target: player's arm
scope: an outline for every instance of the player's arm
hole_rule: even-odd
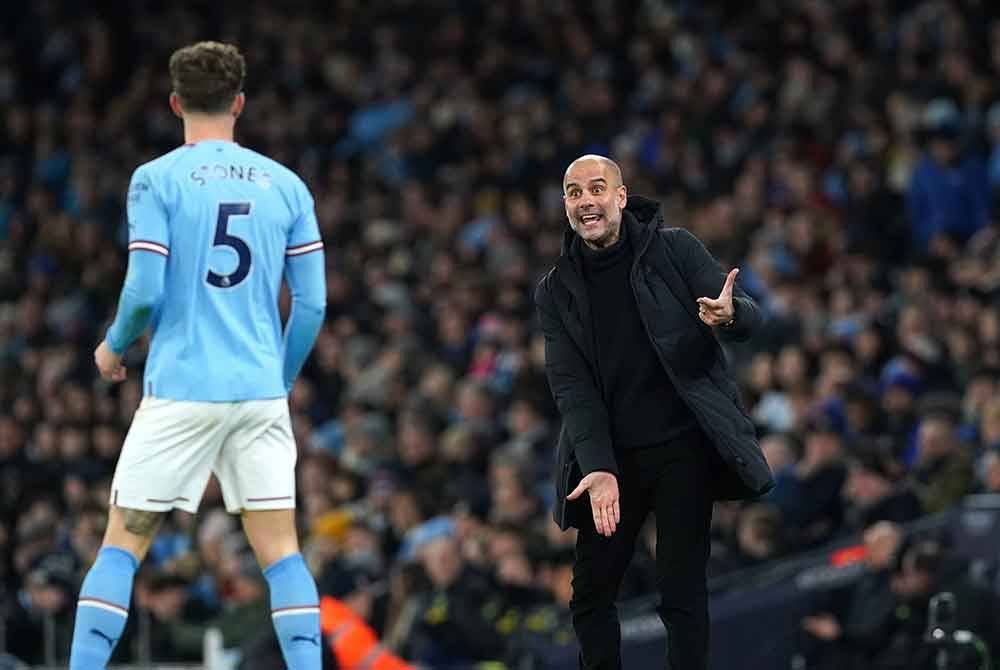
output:
[[[325,256],[311,197],[307,195],[303,214],[293,227],[286,247],[285,277],[288,284],[291,298],[291,309],[284,333],[284,358],[283,373],[286,390],[290,390],[312,348],[323,322],[326,306]]]
[[[157,252],[131,249],[126,278],[120,296],[116,316],[107,333],[106,340],[110,348],[115,354],[122,355],[127,349],[146,329],[163,294],[167,257]]]
[[[149,324],[155,310],[163,296],[167,261],[169,254],[168,215],[165,207],[154,191],[147,175],[142,170],[137,170],[130,185],[127,201],[127,211],[129,230],[129,257],[126,278],[121,292],[116,316],[105,339],[112,352],[121,355],[139,337]]]

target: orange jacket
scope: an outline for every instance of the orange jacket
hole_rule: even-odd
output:
[[[342,602],[332,597],[325,596],[320,599],[320,627],[325,639],[329,641],[330,647],[342,670],[415,670],[414,666],[388,651],[381,646],[375,632],[365,621]]]

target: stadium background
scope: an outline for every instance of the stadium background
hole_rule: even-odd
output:
[[[0,7],[0,614],[4,650],[30,664],[65,663],[78,581],[99,546],[110,474],[140,392],[143,346],[128,353],[129,380],[113,389],[99,382],[90,355],[111,318],[126,263],[123,195],[132,169],[183,141],[168,107],[167,57],[179,45],[209,38],[237,42],[248,59],[247,110],[237,127],[237,141],[282,161],[303,176],[314,192],[328,258],[328,320],[290,400],[300,452],[299,491],[303,550],[324,594],[347,602],[368,621],[389,649],[434,669],[469,667],[486,658],[517,668],[572,668],[575,656],[566,608],[573,534],[559,534],[548,517],[554,416],[532,311],[533,283],[557,256],[564,222],[560,181],[565,164],[585,151],[607,154],[621,163],[630,191],[661,199],[669,221],[696,233],[771,316],[767,332],[748,347],[728,350],[779,484],[762,502],[716,508],[711,567],[717,638],[748,667],[918,668],[928,596],[943,588],[959,593],[959,619],[991,643],[1000,641],[991,580],[995,574],[994,498],[1000,487],[1000,199],[1000,12],[994,3],[886,0],[763,0],[759,2],[384,0],[372,2],[40,2]],[[225,648],[243,651],[243,667],[269,667],[266,587],[216,489],[208,490],[199,516],[171,515],[138,578],[130,625],[116,662],[201,662],[205,629],[220,630]],[[663,646],[642,596],[653,592],[652,547],[646,532],[622,592],[628,649]],[[880,520],[903,525],[903,540],[869,590],[878,547],[860,534]],[[801,616],[832,611],[844,630],[837,640],[819,640],[799,626]],[[745,613],[770,607],[770,629]]]

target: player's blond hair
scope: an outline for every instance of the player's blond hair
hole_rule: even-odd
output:
[[[216,114],[226,112],[234,99],[242,90],[246,73],[245,59],[236,46],[210,41],[204,41],[178,49],[172,55],[169,62],[169,69],[173,90],[178,96],[185,110],[198,113]]]

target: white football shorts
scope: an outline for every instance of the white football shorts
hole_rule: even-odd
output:
[[[119,457],[111,489],[111,503],[119,507],[148,511],[167,511],[176,508],[196,513],[211,473],[215,474],[220,484],[227,512],[295,508],[295,466],[297,455],[286,398],[232,402],[194,402],[145,397],[136,412]]]

